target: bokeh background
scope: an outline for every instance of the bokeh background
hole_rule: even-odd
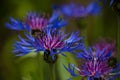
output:
[[[9,17],[12,17],[16,19],[22,20],[28,11],[43,12],[44,12],[51,15],[52,11],[52,5],[54,4],[58,5],[65,4],[70,2],[70,0],[2,0],[0,2],[0,80],[44,80],[49,80],[49,77],[48,77],[50,73],[49,69],[47,65],[43,60],[42,62],[42,57],[35,55],[37,54],[31,53],[22,57],[16,58],[14,54],[12,53],[13,45],[13,44],[17,39],[18,32],[10,30],[6,28],[5,28],[4,24],[9,21]],[[66,30],[67,32],[71,32],[76,30],[80,30],[82,36],[86,37],[85,38],[86,45],[91,45],[95,42],[99,40],[101,38],[108,38],[117,41],[117,27],[118,23],[117,20],[117,16],[116,14],[108,4],[104,5],[106,6],[102,6],[102,10],[101,11],[98,15],[92,16],[87,16],[86,18],[74,19],[69,20],[71,21],[66,28],[68,28]],[[61,55],[57,62],[55,67],[56,71],[56,80],[65,80],[70,77],[70,74],[63,68],[63,64],[72,63],[76,64],[77,65],[78,63],[75,58],[74,59],[72,55],[65,53],[69,56],[66,58],[62,56]],[[90,0],[71,0],[71,1],[75,3],[79,3],[85,5],[92,1]]]

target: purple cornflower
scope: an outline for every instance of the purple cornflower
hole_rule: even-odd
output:
[[[93,60],[89,61],[87,60],[83,60],[83,63],[79,65],[81,66],[79,68],[77,67],[73,64],[69,64],[68,67],[64,66],[65,68],[72,76],[73,77],[69,78],[69,80],[73,79],[75,77],[80,76],[84,78],[87,78],[87,80],[113,80],[120,76],[120,64],[119,64],[114,68],[109,67],[108,63],[107,65],[107,60],[105,61],[101,61]]]
[[[41,14],[39,15],[35,13],[28,13],[26,17],[25,16],[25,21],[21,22],[23,21],[19,21],[12,18],[10,18],[10,23],[7,23],[5,24],[7,28],[14,30],[18,30],[21,31],[19,30],[31,31],[29,32],[34,31],[40,31],[44,29],[45,28],[60,28],[66,25],[66,21],[62,20],[64,19],[59,18],[59,14],[54,11],[51,17],[47,17],[47,16]]]
[[[94,2],[89,3],[91,4],[87,4],[89,5],[85,7],[85,6],[73,3],[68,4],[64,5],[63,5],[59,8],[58,8],[55,6],[54,5],[55,10],[58,10],[58,13],[62,14],[66,17],[73,17],[77,18],[86,17],[88,15],[94,15],[99,13],[101,9],[99,5]]]
[[[112,60],[111,56],[113,52],[112,53],[113,49],[112,48],[108,49],[109,48],[108,45],[102,47],[97,45],[97,47],[94,46],[92,49],[91,47],[88,49],[84,48],[77,54],[77,58],[80,58],[80,62],[82,62],[78,65],[80,65],[79,68],[75,67],[75,65],[71,64],[68,65],[68,69],[66,66],[64,66],[67,71],[73,76],[71,79],[77,76],[81,76],[85,78],[87,77],[88,80],[114,80],[114,78],[116,78],[120,76],[120,64],[117,64],[117,62],[112,62],[116,64],[112,65],[111,62],[111,58]],[[75,73],[74,69],[75,71],[76,69],[79,73],[80,74]]]
[[[58,30],[58,32],[57,34],[57,30],[52,30],[54,31],[51,30],[47,32],[49,34],[45,35],[41,38],[41,36],[37,36],[36,40],[39,42],[39,46],[40,44],[44,44],[43,45],[46,51],[47,50],[52,51],[54,49],[59,49],[63,47],[64,46],[64,42],[62,37],[64,37]]]
[[[69,78],[69,80],[73,79],[75,77],[79,76],[83,77],[84,78],[82,79],[87,78],[87,80],[116,80],[116,78],[120,77],[120,64],[117,64],[115,68],[108,67],[110,66],[107,64],[107,61],[99,61],[95,60],[91,61],[85,60],[87,61],[83,61],[83,62],[78,69],[78,67],[77,67],[73,64],[69,64],[68,67],[64,66],[65,68],[72,76],[73,77]]]
[[[83,44],[81,41],[82,39],[82,37],[77,37],[79,36],[79,32],[72,33],[69,38],[69,34],[63,34],[65,33],[61,31],[56,29],[45,29],[44,32],[46,34],[40,34],[35,37],[34,37],[31,35],[25,34],[27,38],[27,39],[22,38],[19,36],[20,41],[17,41],[15,45],[14,53],[18,55],[16,56],[22,56],[30,52],[35,52],[33,51],[38,52],[43,51],[44,53],[44,59],[46,60],[50,55],[51,60],[49,61],[54,60],[56,60],[58,54],[66,55],[63,53],[65,52],[69,52],[74,53],[75,51],[76,50],[81,48]]]
[[[87,78],[89,80],[113,80],[118,77],[120,76],[120,64],[118,64],[113,67],[112,68],[110,64],[109,66],[109,60],[111,52],[108,56],[108,53],[107,56],[104,56],[104,53],[99,52],[99,55],[97,55],[93,50],[93,53],[89,52],[91,53],[85,54],[87,53],[82,54],[82,52],[79,56],[80,59],[81,57],[81,63],[79,64],[79,68],[78,68],[73,64],[69,64],[68,67],[64,66],[67,71],[73,76],[71,79],[77,76],[82,76],[83,78]],[[78,72],[77,74],[75,70],[79,71]],[[104,52],[103,50],[102,52]]]

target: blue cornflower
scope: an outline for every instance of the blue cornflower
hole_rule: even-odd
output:
[[[86,6],[75,4],[76,3],[72,3],[64,5],[63,5],[60,7],[58,7],[54,6],[53,8],[58,11],[59,14],[63,14],[66,18],[66,16],[69,17],[76,17],[74,18],[86,17],[88,15],[94,15],[99,13],[101,9],[99,5],[97,3],[93,2],[89,3],[91,4],[87,4],[89,5],[85,7]]]
[[[75,68],[73,69],[76,69],[79,73],[79,75],[83,77],[87,77],[88,79],[89,80],[100,79],[104,79],[105,76],[109,74],[112,70],[113,69],[109,66],[108,62],[108,58],[109,59],[112,53],[111,54],[111,50],[109,53],[105,54],[105,50],[107,49],[103,49],[101,52],[98,48],[98,51],[96,48],[95,50],[91,48],[88,49],[90,50],[86,50],[85,48],[81,50],[84,50],[80,52],[82,53],[78,53],[77,56],[79,58],[81,58],[82,63],[81,63],[79,68],[78,68],[74,66],[71,66]],[[71,68],[69,67],[67,68],[70,68],[66,70],[69,70],[70,74],[73,74],[73,72],[71,72]]]
[[[26,15],[28,16],[26,16],[24,21],[19,21],[12,18],[10,18],[10,23],[7,23],[5,24],[7,28],[14,30],[20,30],[18,31],[22,30],[31,31],[42,30],[46,28],[60,28],[66,25],[66,21],[60,18],[59,19],[59,14],[54,11],[51,17],[48,17],[42,14],[39,15],[35,13],[31,13],[31,12]]]
[[[109,47],[107,43],[106,47],[105,44],[101,49],[101,45],[97,44],[99,45],[92,47],[94,48],[90,47],[89,49],[84,48],[77,54],[77,58],[80,58],[81,62],[79,65],[79,67],[74,66],[76,65],[70,64],[68,65],[68,69],[66,66],[65,68],[73,77],[71,79],[77,76],[87,77],[88,80],[113,80],[118,77],[120,76],[120,62],[118,65],[116,62],[114,66],[111,65],[111,61],[112,57],[111,56],[113,52],[112,53],[113,48]],[[79,73],[80,74],[76,74],[75,71],[76,69]]]
[[[65,33],[61,31],[56,29],[49,29],[49,28],[45,30],[44,31],[43,33],[45,34],[39,34],[35,37],[29,34],[25,34],[25,35],[27,39],[22,38],[19,36],[20,41],[17,41],[15,45],[14,53],[18,55],[18,56],[22,56],[28,53],[33,51],[34,52],[38,52],[42,51],[44,52],[45,60],[50,56],[52,59],[53,60],[57,58],[55,57],[59,54],[66,55],[62,52],[69,52],[74,53],[75,51],[76,50],[82,48],[83,43],[81,42],[82,38],[83,37],[77,37],[79,36],[79,32],[75,32],[70,35],[70,36],[69,38],[69,34],[63,34]]]
[[[74,77],[81,76],[85,78],[87,78],[87,80],[114,80],[118,77],[120,77],[120,64],[116,65],[116,67],[114,68],[109,67],[108,63],[107,65],[107,60],[103,61],[99,61],[95,60],[92,61],[87,60],[83,61],[83,62],[78,69],[78,67],[77,67],[73,64],[68,64],[68,67],[64,66],[67,71],[72,75],[72,76],[73,77],[68,79],[73,79]],[[75,72],[78,71],[78,73]]]
[[[86,61],[84,61],[82,65],[80,67],[79,72],[81,76],[85,76],[89,78],[88,79],[92,80],[97,79],[104,79],[104,77],[108,75],[111,71],[112,70],[107,63],[107,60],[102,61],[96,60],[89,60],[91,61],[88,60]]]

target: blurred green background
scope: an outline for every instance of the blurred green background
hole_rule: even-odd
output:
[[[12,52],[13,46],[12,46],[14,42],[15,42],[17,38],[18,32],[7,29],[4,25],[6,21],[7,23],[10,16],[11,17],[21,20],[22,20],[28,11],[43,12],[44,12],[51,15],[52,11],[52,10],[51,6],[54,4],[60,5],[61,4],[69,3],[69,0],[1,0],[0,3],[0,80],[40,80],[44,79],[45,80],[49,80],[49,76],[50,72],[47,64],[43,61],[42,62],[42,57],[39,55],[34,54],[36,53],[31,53],[22,57],[16,58],[14,54]],[[95,16],[89,16],[83,19],[72,19],[67,27],[66,31],[69,32],[77,30],[80,30],[82,36],[85,36],[85,41],[87,45],[90,45],[97,41],[101,37],[105,38],[108,37],[114,40],[117,40],[117,24],[118,24],[117,20],[117,16],[115,12],[107,5],[105,5],[100,14]],[[60,55],[58,60],[56,64],[55,63],[56,75],[56,80],[65,80],[70,77],[70,74],[63,68],[63,64],[74,63],[77,65],[76,59],[72,58],[74,57],[68,53],[65,53],[68,55],[67,58],[63,56]],[[86,5],[91,1],[89,0],[74,0],[73,2],[82,4]],[[77,24],[76,22],[77,20]]]

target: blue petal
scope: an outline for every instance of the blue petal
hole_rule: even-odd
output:
[[[60,15],[59,12],[55,11],[54,10],[51,18],[50,17],[49,23],[51,23],[56,20],[59,16]]]
[[[59,29],[67,25],[67,21],[66,20],[62,20],[61,18],[56,20],[55,21],[48,26],[48,27],[55,28]]]
[[[73,64],[68,64],[68,68],[64,65],[63,65],[66,70],[73,76],[75,76],[73,77],[77,76],[79,75],[75,74],[75,68],[71,65]]]
[[[15,30],[24,30],[25,28],[24,24],[21,22],[12,18],[10,18],[10,22],[12,23],[5,23],[5,26],[10,29]]]
[[[110,6],[112,6],[112,4],[113,4],[115,0],[111,0],[110,2]]]
[[[79,32],[73,32],[70,37],[66,40],[64,41],[67,43],[73,43],[79,41],[83,39],[82,37],[77,37],[79,36]]]
[[[113,51],[109,51],[105,57],[109,58],[111,56],[112,52]]]
[[[68,5],[64,5],[61,7],[61,11],[64,15],[71,16],[73,15],[73,10],[75,7],[76,6],[72,3]]]
[[[86,9],[86,13],[94,15],[97,14],[99,14],[101,10],[101,8],[97,3],[93,2],[89,4]]]
[[[16,41],[16,43],[14,45],[15,49],[13,51],[17,56],[20,55],[18,56],[28,54],[29,52],[36,51],[38,47],[39,49],[43,48],[37,45],[39,44],[35,44],[35,41],[37,43],[33,37],[31,35],[25,34],[26,38],[27,39],[25,39],[20,36],[18,36],[20,40],[21,41]]]

